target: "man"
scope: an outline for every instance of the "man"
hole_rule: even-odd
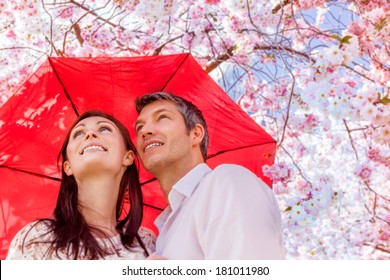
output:
[[[284,255],[279,208],[272,192],[255,174],[240,166],[228,164],[221,165],[212,170],[205,163],[208,144],[208,135],[205,120],[199,109],[183,98],[162,92],[145,95],[136,101],[136,108],[139,115],[135,127],[137,135],[136,148],[144,167],[155,176],[169,202],[168,206],[155,221],[159,231],[156,247],[156,254],[171,259],[283,259]]]

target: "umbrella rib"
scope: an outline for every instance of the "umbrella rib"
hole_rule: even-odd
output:
[[[34,172],[24,170],[11,167],[5,165],[1,165],[0,168],[6,168],[11,170],[20,172],[36,176],[52,180],[57,181],[62,181],[59,178],[53,177],[46,175],[41,174]]]
[[[162,211],[165,209],[158,207],[148,204],[144,203],[144,207],[145,206],[161,211]]]
[[[212,155],[210,155],[206,158],[209,159],[219,155],[227,152],[234,151],[242,149],[249,148],[253,147],[258,146],[269,144],[276,144],[276,142],[274,141],[270,142],[268,142],[260,144],[256,144],[240,147],[232,149],[220,151]]]
[[[162,88],[161,91],[165,91],[164,90],[176,74],[182,66],[184,63],[188,58],[190,54],[191,53],[187,53],[186,57],[183,60],[172,75],[171,76]]]
[[[142,186],[151,182],[155,181],[156,179],[157,178],[154,178],[150,179],[146,181],[141,183],[140,185]]]
[[[57,71],[56,70],[50,57],[48,59],[51,66],[56,76],[64,91],[66,97],[69,101],[70,102],[75,113],[77,117],[79,117],[79,113],[75,105],[70,97],[70,96],[65,87],[65,86],[62,81]]]

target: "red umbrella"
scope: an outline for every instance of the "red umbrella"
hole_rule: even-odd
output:
[[[0,234],[1,246],[0,259],[4,259],[11,239],[22,226],[35,219],[50,216],[54,207],[59,186],[59,174],[56,158],[66,132],[78,115],[89,109],[99,109],[114,115],[129,128],[133,141],[135,141],[134,125],[137,115],[134,108],[134,99],[142,94],[158,91],[164,91],[179,95],[190,100],[202,110],[206,119],[210,136],[210,146],[208,152],[208,164],[213,167],[223,163],[234,163],[242,165],[254,172],[271,186],[269,178],[263,176],[262,169],[263,164],[272,164],[276,142],[229,98],[227,94],[218,86],[189,54],[174,55],[147,57],[111,58],[49,58],[37,70],[0,109],[0,215]],[[140,173],[146,203],[144,225],[155,230],[152,224],[155,217],[166,205],[165,199],[153,176],[141,168]]]

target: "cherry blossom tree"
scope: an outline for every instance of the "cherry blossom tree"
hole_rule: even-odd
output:
[[[386,0],[353,0],[349,1],[313,0],[163,0],[11,0],[0,2],[0,105],[5,103],[18,86],[49,56],[75,57],[86,56],[124,56],[157,55],[190,52],[205,69],[245,111],[274,137],[278,142],[275,165],[264,167],[264,172],[274,180],[274,189],[281,207],[287,257],[291,259],[390,259],[390,253],[390,63],[390,3]]]

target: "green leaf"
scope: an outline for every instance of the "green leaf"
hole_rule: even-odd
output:
[[[375,27],[376,30],[380,30],[382,29],[387,25],[388,21],[387,22],[386,18],[382,18],[379,24],[376,24]]]
[[[336,35],[330,35],[330,37],[335,39],[339,41],[340,43],[340,47],[344,44],[350,44],[350,39],[354,37],[350,35],[347,35],[342,38],[340,36]]]
[[[330,37],[335,39],[341,42],[342,40],[342,38],[340,36],[336,35],[330,35]]]
[[[350,44],[350,41],[349,40],[354,37],[351,36],[349,35],[346,36],[345,36],[341,39],[340,43],[341,41],[341,44]]]
[[[379,102],[385,105],[390,104],[390,98],[388,97],[383,97],[383,98],[379,100]]]
[[[215,23],[216,22],[219,20],[211,13],[209,13],[209,17],[210,15]]]
[[[380,103],[386,105],[390,103],[390,98],[389,94],[387,94],[383,96],[381,96],[381,95],[378,91],[378,99],[377,103]]]

